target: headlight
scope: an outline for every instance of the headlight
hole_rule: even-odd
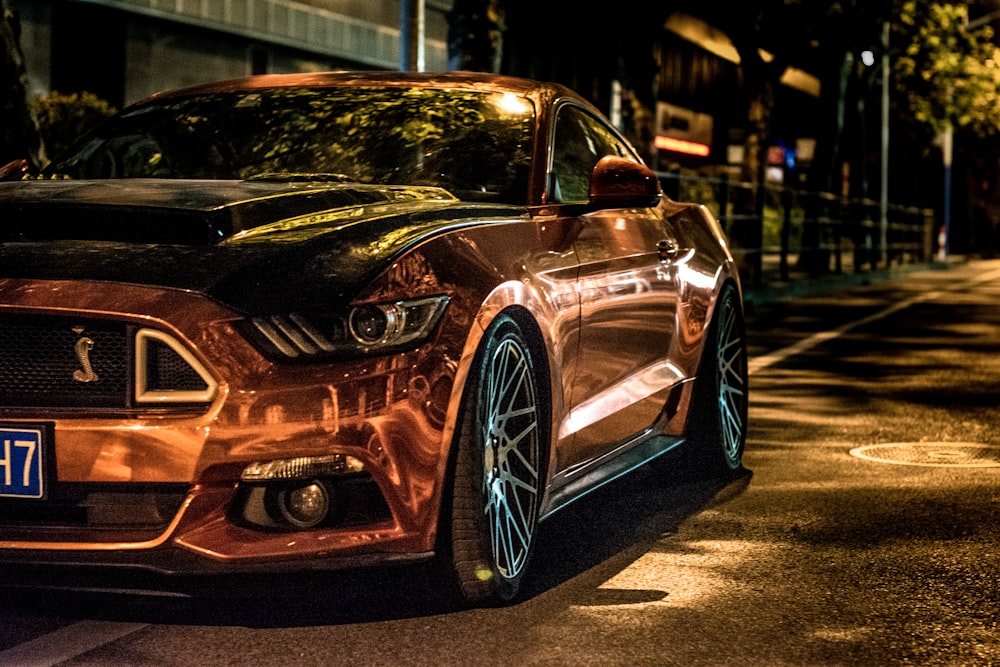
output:
[[[354,339],[366,345],[376,345],[397,335],[401,324],[405,324],[405,316],[401,317],[401,310],[394,304],[381,304],[359,307],[352,311],[349,318],[349,330]]]
[[[311,313],[307,315],[299,313],[251,318],[253,336],[265,340],[268,349],[287,359],[312,359],[327,356],[347,356],[396,352],[417,348],[430,336],[441,317],[450,299],[444,295],[384,303],[360,304],[343,313],[321,314]]]

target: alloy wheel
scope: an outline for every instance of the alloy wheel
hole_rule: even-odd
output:
[[[509,579],[517,577],[525,566],[534,534],[540,490],[539,461],[540,446],[537,395],[533,373],[521,342],[513,336],[507,336],[493,349],[485,375],[483,410],[480,423],[483,430],[483,490],[485,519],[489,530],[493,561],[500,575]]]
[[[747,401],[747,368],[745,335],[740,314],[732,298],[727,298],[722,301],[719,315],[717,347],[718,397],[723,454],[730,462],[737,462],[741,458],[746,429]]]

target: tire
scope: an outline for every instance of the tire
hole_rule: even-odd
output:
[[[721,291],[707,336],[693,393],[691,411],[685,428],[689,451],[694,455],[693,463],[713,476],[735,477],[743,470],[742,461],[747,432],[748,382],[746,333],[742,309],[736,289],[728,283]]]
[[[544,484],[544,462],[548,445],[547,418],[535,356],[516,320],[501,314],[484,337],[468,381],[458,430],[451,488],[449,566],[463,602],[485,607],[514,601],[522,589],[535,541],[539,506]]]

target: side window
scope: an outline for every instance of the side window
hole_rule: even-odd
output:
[[[589,195],[590,174],[598,160],[607,155],[633,157],[631,152],[612,131],[592,116],[576,106],[565,105],[560,108],[556,121],[553,150],[552,171],[549,181],[549,200],[556,202],[587,202]]]

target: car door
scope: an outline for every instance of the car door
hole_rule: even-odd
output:
[[[666,360],[674,330],[677,295],[677,274],[668,259],[661,259],[663,248],[676,248],[677,238],[659,207],[591,211],[579,216],[579,232],[574,244],[579,261],[578,290],[581,311],[579,337],[572,382],[569,418],[559,427],[564,446],[558,468],[571,471],[596,460],[615,446],[625,446],[657,420],[670,387],[681,377]],[[566,103],[557,109],[547,198],[567,210],[588,201],[590,176],[597,161],[608,154],[637,159],[629,146],[609,125],[580,106]]]

